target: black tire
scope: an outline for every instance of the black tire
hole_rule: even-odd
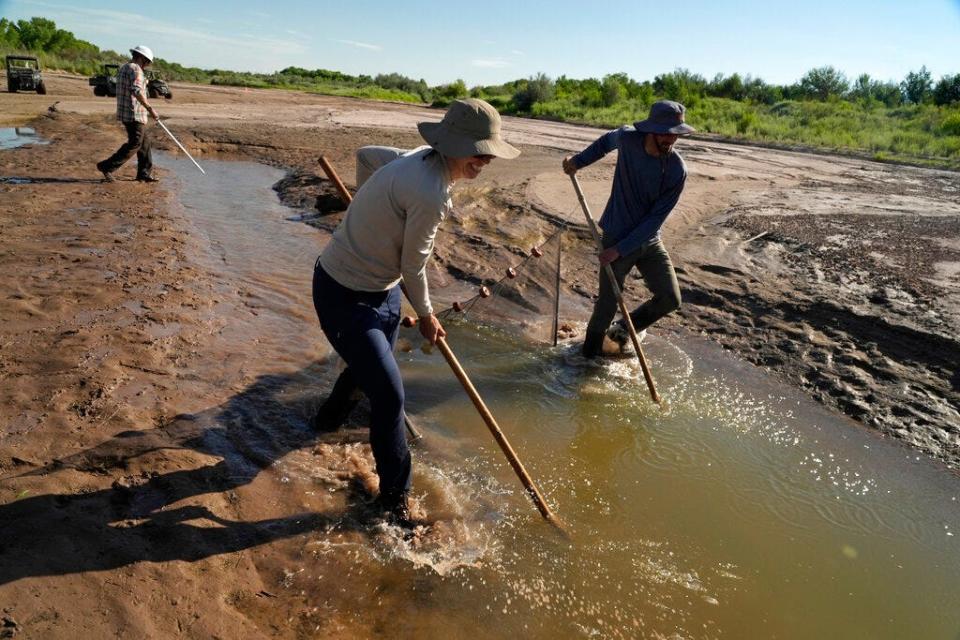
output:
[[[45,95],[47,94],[47,90],[44,82],[40,81],[37,86],[36,89],[36,93],[40,95]]]
[[[168,100],[172,99],[172,92],[168,92],[164,97]]]
[[[152,99],[156,99],[158,97],[158,93],[152,88],[148,88],[148,97]]]
[[[12,79],[8,79],[7,85],[8,91],[8,93],[16,93],[18,88],[16,80]]]
[[[93,91],[95,96],[100,97],[104,97],[108,94],[105,88],[101,86],[95,86]]]

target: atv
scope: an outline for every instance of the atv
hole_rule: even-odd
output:
[[[7,88],[10,93],[21,91],[36,91],[37,94],[44,95],[47,91],[41,76],[40,66],[37,57],[27,56],[7,55],[6,62]]]
[[[146,71],[145,74],[147,81],[148,96],[152,99],[160,97],[167,99],[172,99],[172,92],[160,73],[155,71]]]
[[[101,73],[88,79],[89,85],[93,87],[94,96],[104,97],[108,96],[115,97],[116,93],[117,73],[119,68],[119,64],[104,64]]]
[[[119,69],[119,64],[104,64],[101,74],[89,78],[88,83],[93,87],[94,95],[103,97],[104,96],[115,97],[117,90],[117,76]],[[148,98],[154,99],[161,96],[167,99],[172,99],[172,93],[167,84],[159,73],[152,71],[144,71],[147,84]]]

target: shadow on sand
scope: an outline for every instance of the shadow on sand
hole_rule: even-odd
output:
[[[324,366],[310,367],[290,375],[264,375],[223,405],[190,415],[180,415],[156,428],[123,432],[100,444],[20,476],[49,475],[68,468],[100,477],[128,470],[134,475],[114,482],[112,488],[88,492],[28,496],[0,507],[3,534],[0,538],[0,585],[30,576],[61,575],[110,569],[144,561],[195,560],[254,547],[269,542],[333,526],[343,529],[364,529],[376,515],[368,504],[371,498],[360,482],[348,482],[345,512],[338,509],[327,513],[300,513],[284,517],[247,522],[225,518],[198,504],[168,508],[181,500],[206,494],[225,493],[251,482],[263,470],[291,451],[323,441],[340,443],[366,441],[367,431],[354,429],[318,437],[306,424],[313,411]],[[163,473],[149,469],[163,466],[170,452],[191,450],[219,457],[217,464]],[[215,526],[192,521],[211,521]]]

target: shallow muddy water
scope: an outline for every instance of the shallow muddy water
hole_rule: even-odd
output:
[[[596,366],[577,357],[575,344],[541,347],[494,328],[450,324],[450,344],[554,510],[573,532],[570,542],[557,536],[540,518],[438,351],[399,352],[411,412],[426,435],[413,449],[418,508],[438,524],[409,542],[383,524],[359,530],[348,515],[315,532],[273,544],[257,564],[279,602],[297,601],[289,619],[304,635],[473,638],[677,637],[682,638],[957,638],[960,633],[960,480],[951,472],[826,410],[705,341],[651,336],[644,346],[666,407],[650,402],[638,368],[629,359]],[[369,474],[356,429],[344,433],[349,445],[325,436],[320,446],[283,449],[284,430],[304,431],[305,406],[324,395],[337,371],[313,316],[309,282],[323,234],[290,219],[298,213],[280,206],[270,187],[283,173],[261,165],[204,159],[204,177],[188,161],[161,155],[157,163],[176,174],[181,204],[200,241],[203,261],[217,276],[222,293],[250,312],[230,318],[212,340],[238,343],[236,358],[216,357],[198,377],[226,380],[283,374],[283,386],[270,400],[242,393],[230,401],[248,403],[257,436],[231,450],[257,451],[273,460],[264,472],[276,486],[278,504],[312,505],[319,495],[345,493],[350,485],[317,466],[351,468]],[[402,335],[416,348],[420,341],[412,330]],[[300,401],[270,408],[279,396]]]
[[[33,128],[27,127],[0,127],[0,150],[5,150],[32,144],[48,144],[48,141],[38,136]]]

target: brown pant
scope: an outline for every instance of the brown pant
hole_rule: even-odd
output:
[[[127,141],[109,158],[97,164],[99,170],[106,173],[111,173],[117,170],[135,154],[137,155],[138,165],[137,178],[150,177],[152,169],[152,159],[150,142],[145,124],[137,122],[124,122],[128,137]]]

